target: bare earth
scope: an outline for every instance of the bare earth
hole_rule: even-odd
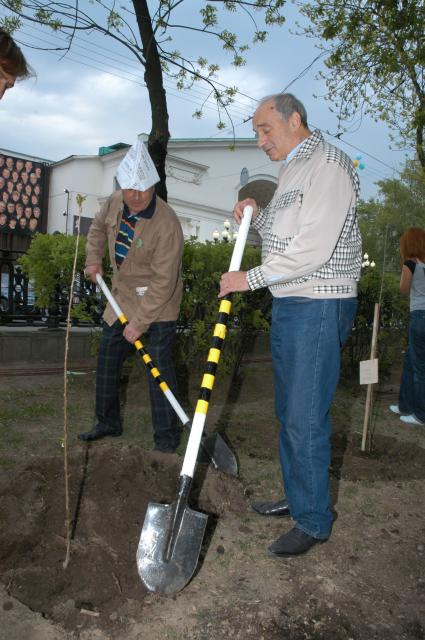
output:
[[[281,488],[277,456],[278,429],[273,410],[271,362],[245,364],[239,387],[229,388],[228,380],[219,376],[207,420],[208,432],[221,431],[236,453],[240,464],[240,478],[233,478],[204,465],[198,465],[191,507],[210,515],[197,571],[191,582],[175,596],[166,597],[148,592],[138,576],[135,555],[148,502],[174,502],[186,437],[175,456],[151,452],[150,418],[144,375],[136,365],[124,390],[125,430],[123,437],[85,445],[77,442],[76,433],[91,427],[94,392],[93,374],[69,376],[69,447],[72,529],[71,559],[65,570],[65,515],[63,445],[63,381],[61,376],[0,377],[1,410],[0,421],[0,640],[159,640],[251,638],[258,640],[420,640],[425,638],[425,428],[404,425],[386,409],[397,397],[398,373],[376,387],[372,424],[372,452],[360,452],[366,390],[355,381],[342,380],[333,412],[335,434],[332,470],[334,505],[337,515],[331,539],[300,558],[276,559],[267,555],[267,546],[291,526],[290,520],[263,518],[250,511],[251,500],[280,498]],[[193,382],[186,410],[192,415],[200,376]]]

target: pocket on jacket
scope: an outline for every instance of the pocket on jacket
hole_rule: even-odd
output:
[[[299,218],[302,202],[302,195],[301,190],[297,189],[285,193],[277,197],[273,205],[277,209],[274,218],[271,230],[272,234],[282,239],[290,238],[298,233],[300,224]]]

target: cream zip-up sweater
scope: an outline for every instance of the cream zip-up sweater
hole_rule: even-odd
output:
[[[296,296],[315,298],[339,298],[356,297],[362,259],[362,248],[356,210],[359,191],[359,180],[351,159],[342,151],[326,142],[319,131],[314,131],[302,144],[293,159],[281,169],[277,189],[271,201],[265,209],[261,210],[253,224],[262,237],[262,264],[247,272],[248,284],[252,290],[267,286],[275,297]]]

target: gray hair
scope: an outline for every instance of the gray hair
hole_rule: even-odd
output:
[[[279,113],[283,120],[287,121],[293,113],[297,112],[300,116],[302,125],[308,129],[307,118],[307,113],[303,104],[292,94],[288,93],[284,94],[280,93],[278,94],[273,94],[265,97],[260,100],[257,108],[268,102],[273,102],[276,110]]]

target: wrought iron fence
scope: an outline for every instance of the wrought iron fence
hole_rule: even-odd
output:
[[[48,307],[41,309],[35,306],[35,298],[32,284],[24,274],[21,267],[16,263],[22,252],[7,252],[6,255],[0,255],[0,324],[15,325],[40,325],[54,327],[66,322],[68,308],[69,294],[66,288],[58,283]],[[102,297],[95,284],[85,279],[82,272],[77,274],[73,291],[73,304],[84,303],[85,310],[84,319],[73,318],[72,322],[76,325],[88,325],[99,324],[103,312],[104,304]]]

